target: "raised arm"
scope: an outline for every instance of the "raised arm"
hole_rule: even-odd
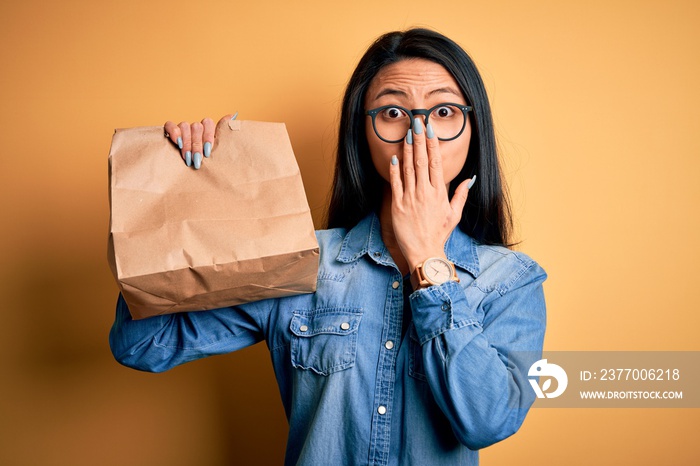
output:
[[[180,364],[212,355],[228,353],[261,341],[264,337],[263,329],[269,314],[270,301],[261,301],[241,306],[199,312],[179,313],[134,320],[131,317],[126,303],[120,294],[117,304],[115,321],[111,329],[109,337],[110,346],[115,359],[125,366],[144,371],[155,372],[162,372]]]
[[[436,401],[448,419],[457,438],[471,449],[482,448],[508,437],[517,431],[535,398],[527,379],[529,365],[540,358],[545,330],[545,305],[542,284],[547,274],[535,263],[514,253],[505,261],[521,263],[516,268],[506,267],[513,272],[496,286],[492,283],[479,283],[479,279],[466,290],[458,283],[451,281],[439,286],[418,290],[411,297],[414,324],[421,347],[426,377]]]

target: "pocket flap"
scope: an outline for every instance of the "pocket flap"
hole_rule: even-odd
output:
[[[362,310],[336,309],[323,310],[315,309],[309,312],[303,311],[295,311],[290,324],[290,328],[293,334],[299,337],[310,337],[321,334],[349,335],[357,331],[362,315]]]

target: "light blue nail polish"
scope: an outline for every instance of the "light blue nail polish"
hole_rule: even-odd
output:
[[[471,189],[472,187],[475,183],[477,177],[475,174],[470,181],[469,181],[467,185],[467,189]]]
[[[202,162],[202,154],[199,152],[195,152],[194,155],[193,160],[194,164],[194,168],[198,170],[199,169],[200,169]]]
[[[434,138],[435,135],[431,124],[429,122],[426,126],[426,134],[427,138],[431,139]]]
[[[231,119],[231,120],[235,120],[237,118],[238,114],[238,112],[236,112]]]
[[[413,143],[413,138],[412,131],[413,130],[409,129],[406,136],[406,143],[412,145]]]
[[[393,165],[397,165],[398,163],[398,159],[396,155],[393,155],[391,159],[391,164]]]
[[[205,142],[204,145],[204,156],[208,158],[209,156],[210,158],[211,152],[212,144],[209,142]]]
[[[183,142],[181,137],[178,137],[177,142],[177,144],[180,150],[181,149],[183,148]]]
[[[420,118],[415,117],[414,120],[413,130],[415,134],[419,134],[418,135],[423,133],[423,125],[420,119]]]
[[[185,154],[185,162],[188,167],[190,167],[192,164],[192,156],[190,151],[187,151]]]

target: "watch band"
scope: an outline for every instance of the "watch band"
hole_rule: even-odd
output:
[[[410,276],[410,280],[412,288],[415,291],[422,287],[429,286],[429,284],[424,278],[422,274],[422,262],[413,271]]]

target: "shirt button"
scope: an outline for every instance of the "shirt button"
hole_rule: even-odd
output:
[[[301,325],[299,328],[300,331],[303,332],[307,332],[308,330],[308,326],[306,325]]]
[[[444,311],[448,311],[450,309],[450,305],[446,303],[442,305],[441,308]]]
[[[340,328],[343,330],[348,330],[350,328],[350,324],[346,322],[342,322],[344,323],[341,323]]]
[[[380,257],[381,255],[381,253],[379,252],[374,252],[374,257]]]
[[[393,341],[389,340],[385,342],[385,348],[389,350],[390,350],[394,348],[394,344]]]
[[[386,414],[387,410],[387,408],[385,406],[381,405],[377,408],[377,412],[381,415],[382,415]]]
[[[394,289],[398,289],[398,288],[400,285],[401,284],[397,281],[394,281],[392,284],[392,288]]]

